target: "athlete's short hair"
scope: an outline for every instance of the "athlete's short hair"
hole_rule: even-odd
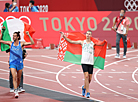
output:
[[[91,32],[92,35],[92,32],[93,31],[89,30],[86,32]]]
[[[17,32],[14,32],[15,35],[16,33],[18,38],[19,36],[18,40],[22,39],[20,37],[20,31]]]

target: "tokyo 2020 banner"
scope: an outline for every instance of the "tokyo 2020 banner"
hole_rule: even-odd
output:
[[[116,37],[116,33],[111,29],[113,24],[113,22],[115,19],[119,14],[119,12],[105,11],[94,11],[92,12],[46,12],[48,13],[41,12],[37,13],[39,12],[33,13],[34,12],[27,13],[29,12],[11,13],[1,13],[0,18],[0,23],[1,25],[3,21],[7,19],[16,18],[20,19],[26,22],[31,25],[35,29],[36,33],[33,36],[33,38],[42,38],[43,40],[44,47],[49,46],[50,43],[58,44],[59,42],[60,36],[59,32],[61,31],[68,32],[80,32],[84,33],[88,30],[92,30],[92,36],[96,38],[99,38],[99,40],[103,40],[105,39],[113,46],[115,46]],[[128,33],[128,37],[130,37],[130,42],[137,42],[138,44],[138,12],[127,12],[126,15],[129,19],[131,24],[130,25],[129,31]]]

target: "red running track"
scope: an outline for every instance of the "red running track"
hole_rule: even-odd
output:
[[[106,102],[133,102],[138,101],[138,51],[137,49],[133,49],[129,48],[127,53],[127,57],[126,59],[120,58],[121,59],[116,59],[114,58],[115,54],[115,49],[109,50],[107,50],[107,55],[105,65],[105,70],[94,69],[94,72],[92,81],[90,85],[90,87],[91,99],[96,100],[98,100]],[[24,68],[24,84],[32,85],[34,86],[52,90],[69,94],[77,96],[81,96],[81,87],[83,84],[84,79],[82,71],[81,66],[72,64],[71,63],[63,62],[56,60],[57,54],[57,50],[35,49],[27,49],[28,55],[24,62],[25,67]],[[8,56],[9,55],[4,52],[0,52],[0,79],[8,79],[9,74],[8,73],[9,70],[7,60],[8,62]],[[27,95],[29,93],[25,93],[20,95],[22,97],[18,100],[22,100],[23,96]],[[6,88],[5,88],[0,88],[1,89],[5,90],[6,93],[10,90]],[[39,102],[41,102],[41,98],[43,99],[44,97],[37,96],[40,100]],[[121,58],[123,53],[121,49]],[[9,96],[12,97],[11,94],[8,93]]]

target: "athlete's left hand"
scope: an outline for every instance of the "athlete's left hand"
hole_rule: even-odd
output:
[[[29,35],[29,31],[26,31],[26,34]]]

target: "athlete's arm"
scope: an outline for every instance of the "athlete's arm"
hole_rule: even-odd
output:
[[[76,41],[71,40],[65,36],[63,32],[60,32],[60,33],[65,39],[67,41],[70,43],[77,44],[81,44],[82,46],[83,41],[80,40]]]
[[[11,41],[7,41],[1,40],[2,36],[2,34],[0,34],[0,43],[6,44],[10,46],[12,42]]]
[[[28,31],[26,31],[26,33],[29,37],[31,42],[23,42],[23,46],[32,45],[34,44],[34,42]]]

